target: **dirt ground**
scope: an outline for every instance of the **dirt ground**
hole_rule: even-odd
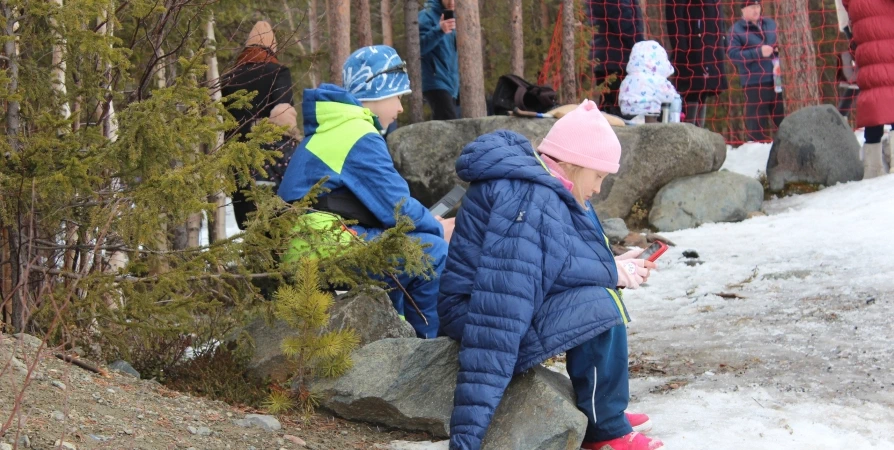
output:
[[[198,398],[167,389],[155,381],[139,380],[128,375],[112,372],[106,377],[64,362],[45,349],[37,356],[40,340],[27,335],[20,339],[0,333],[0,431],[0,448],[6,449],[5,443],[17,448],[49,449],[58,447],[57,440],[73,444],[67,448],[86,449],[301,449],[374,449],[393,440],[426,440],[426,435],[380,429],[373,425],[353,423],[318,413],[307,424],[295,418],[279,416],[282,429],[276,431],[241,427],[233,422],[247,414],[264,412],[238,409],[221,402]],[[25,374],[30,371],[29,384],[21,397]],[[16,401],[20,398],[21,404],[16,410]]]

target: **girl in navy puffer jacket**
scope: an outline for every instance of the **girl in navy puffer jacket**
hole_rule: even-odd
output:
[[[626,324],[629,319],[617,287],[635,288],[647,278],[654,264],[628,255],[614,259],[600,223],[587,199],[599,191],[604,177],[619,170],[621,146],[612,129],[591,100],[557,122],[536,151],[522,135],[502,130],[481,137],[464,149],[456,164],[459,177],[471,184],[458,215],[441,281],[438,311],[441,322],[440,333],[461,342],[459,370],[451,420],[450,449],[478,449],[510,378],[561,352],[567,352],[567,368],[577,396],[577,407],[589,418],[583,445],[584,449],[651,450],[662,448],[662,443],[633,431],[625,411],[629,397],[628,388]]]

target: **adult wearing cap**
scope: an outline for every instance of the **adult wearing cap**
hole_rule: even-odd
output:
[[[277,44],[273,29],[268,22],[258,21],[250,32],[243,50],[239,55],[235,65],[221,77],[221,92],[223,96],[228,96],[240,90],[257,93],[252,100],[250,109],[234,109],[229,110],[239,124],[237,129],[230,131],[230,135],[243,135],[249,132],[255,121],[268,117],[277,103],[293,104],[292,81],[289,69],[276,59]]]
[[[635,288],[648,278],[653,264],[628,253],[615,259],[589,198],[600,191],[604,178],[619,171],[622,148],[611,126],[592,101],[587,101],[557,121],[537,149],[522,135],[503,130],[482,136],[464,148],[456,163],[457,175],[470,184],[458,216],[445,270],[442,275],[439,306],[442,334],[460,342],[459,367],[450,426],[450,450],[478,450],[511,378],[560,353],[566,351],[568,373],[575,391],[577,406],[588,418],[582,449],[597,450],[656,450],[664,447],[660,441],[635,432],[633,421],[644,431],[651,426],[646,416],[624,414],[629,400],[626,323],[630,320],[617,287]]]
[[[304,198],[321,179],[328,178],[322,186],[331,192],[321,197],[314,208],[319,211],[307,216],[319,228],[330,228],[341,219],[357,220],[359,224],[350,227],[356,234],[369,240],[377,237],[386,229],[396,226],[395,209],[401,205],[401,213],[412,220],[416,228],[409,235],[430,246],[424,250],[431,256],[435,275],[429,279],[402,274],[397,277],[402,286],[409,292],[422,314],[417,313],[397,286],[389,294],[396,309],[414,328],[420,338],[435,338],[438,329],[437,302],[439,278],[446,256],[445,225],[448,232],[452,231],[452,220],[442,221],[411,196],[406,182],[397,172],[381,132],[391,124],[403,110],[400,97],[411,92],[405,63],[393,48],[381,45],[362,48],[354,52],[345,62],[343,68],[344,87],[327,84],[304,91],[302,106],[305,136],[291,160],[278,193],[285,201],[292,202]],[[303,251],[298,245],[287,258]],[[393,280],[386,277],[385,281],[393,284]]]
[[[886,123],[894,125],[894,49],[894,3],[890,0],[844,0],[843,4],[847,9],[854,41],[857,45],[856,62],[859,69],[856,81],[860,89],[857,99],[856,126],[865,127],[864,162],[864,179],[880,176],[884,174],[882,140]],[[889,144],[894,151],[894,139],[889,139]],[[894,173],[893,163],[891,172]]]
[[[731,31],[728,52],[729,59],[736,66],[745,98],[745,125],[748,139],[752,141],[769,141],[770,120],[778,127],[784,117],[784,101],[782,92],[775,92],[773,79],[774,73],[773,59],[777,41],[777,25],[774,20],[762,16],[760,0],[745,0],[741,5],[742,18],[735,23]]]

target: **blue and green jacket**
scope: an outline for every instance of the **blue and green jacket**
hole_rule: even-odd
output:
[[[395,225],[394,211],[397,205],[403,200],[402,214],[412,219],[418,232],[432,234],[443,238],[443,230],[440,224],[424,206],[411,197],[407,183],[396,171],[386,143],[380,132],[381,128],[377,118],[354,97],[342,88],[331,84],[323,84],[317,89],[308,89],[304,91],[302,106],[305,138],[301,141],[290,162],[277,194],[287,202],[302,199],[322,178],[329,177],[324,186],[331,190],[346,188],[352,192],[386,228]]]

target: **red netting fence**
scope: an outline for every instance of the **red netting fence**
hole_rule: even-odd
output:
[[[840,31],[834,0],[584,0],[577,3],[576,62],[578,98],[600,99],[600,106],[608,112],[626,116],[644,114],[652,117],[660,111],[660,103],[676,93],[682,98],[685,121],[697,124],[722,134],[729,144],[738,144],[747,141],[770,141],[783,116],[806,106],[824,104],[835,106],[852,121],[857,91],[850,68],[848,37]],[[548,56],[537,83],[561,86],[561,19],[557,22]],[[651,43],[635,44],[652,40],[667,52],[665,63],[661,50]],[[666,67],[673,67],[673,74],[664,78]]]

